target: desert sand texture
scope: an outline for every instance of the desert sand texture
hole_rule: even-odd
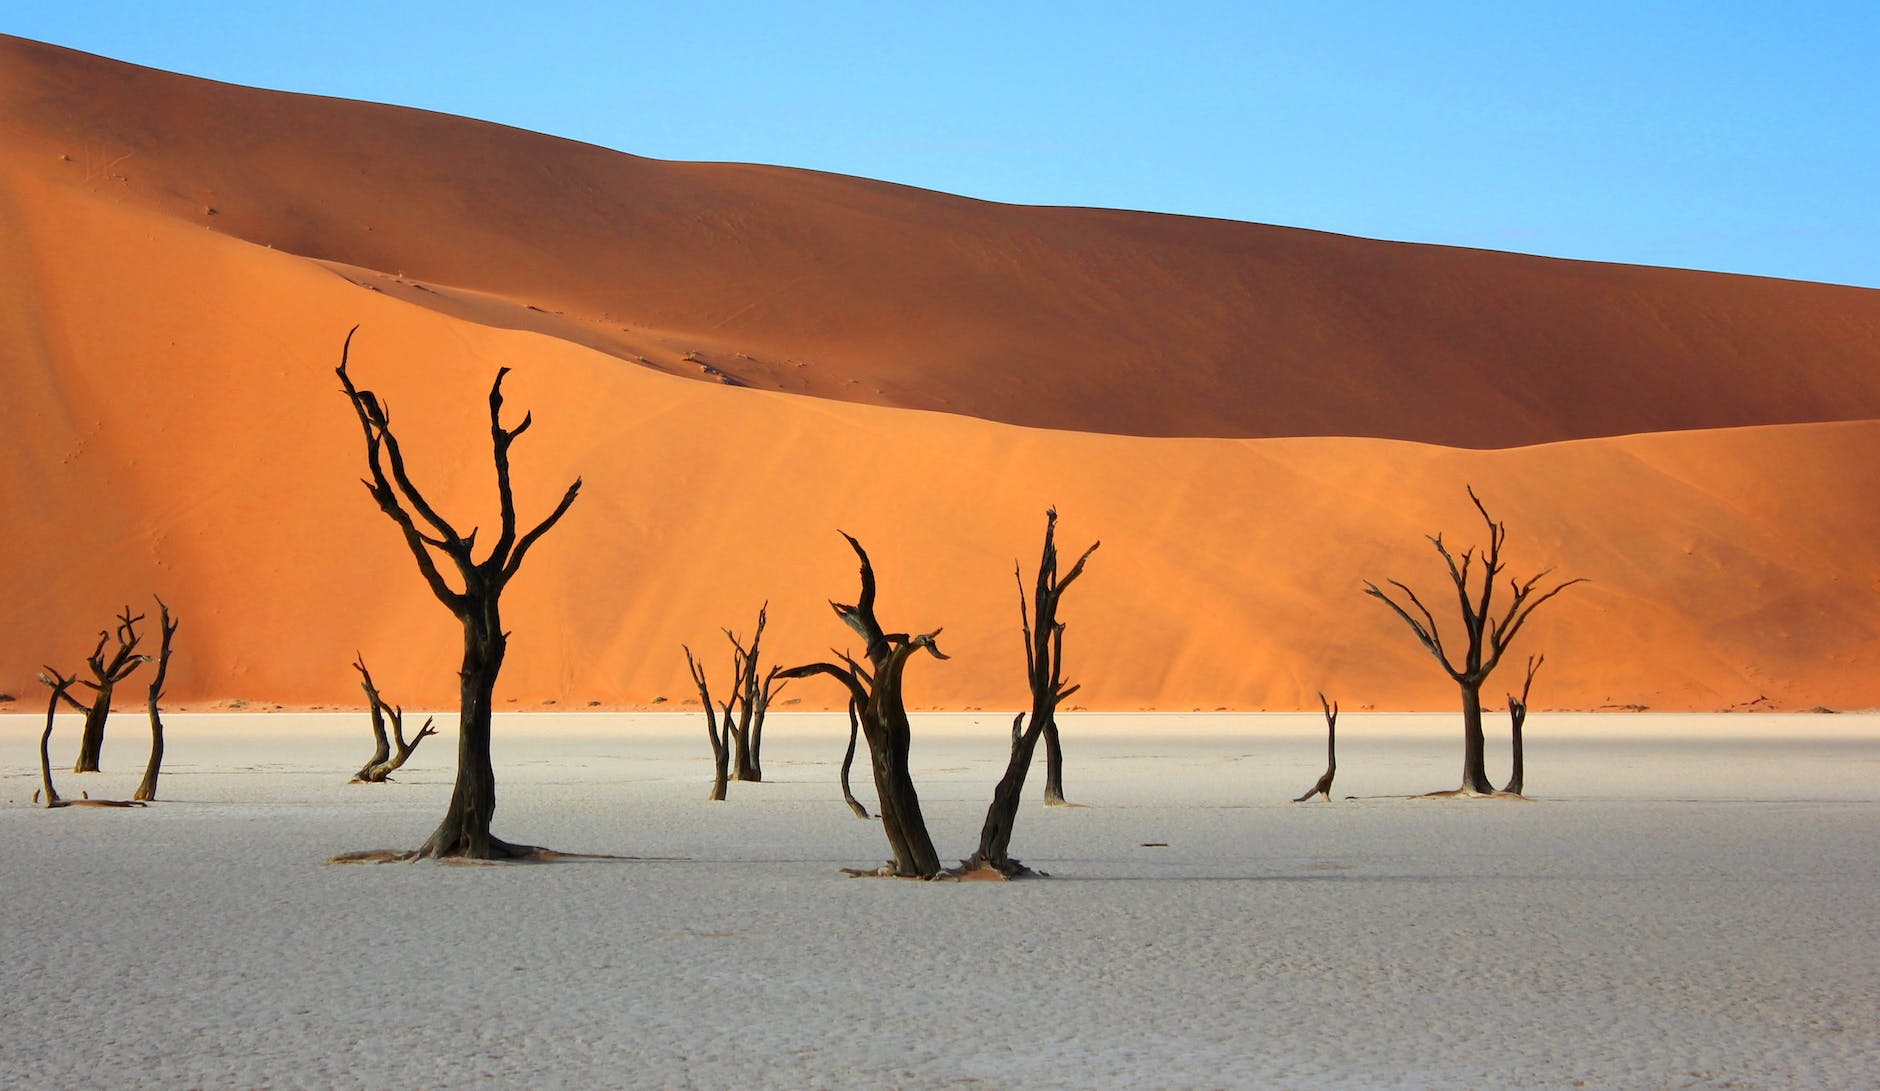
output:
[[[770,601],[772,656],[811,660],[847,638],[826,604],[855,594],[854,563],[836,529],[866,543],[881,575],[883,623],[917,632],[940,627],[951,662],[921,665],[909,688],[916,707],[1015,706],[1024,692],[1012,564],[1032,565],[1046,506],[1058,507],[1063,548],[1104,541],[1063,612],[1078,702],[1095,709],[1310,709],[1321,688],[1351,708],[1450,708],[1454,690],[1361,583],[1395,577],[1439,595],[1445,580],[1426,533],[1466,548],[1484,533],[1463,489],[1472,484],[1510,528],[1510,571],[1591,578],[1540,612],[1515,652],[1547,651],[1536,708],[1869,708],[1880,704],[1880,507],[1875,507],[1880,292],[1396,244],[1178,216],[1002,206],[859,180],[755,166],[664,163],[417,111],[227,87],[5,38],[0,73],[0,338],[9,386],[0,485],[12,521],[0,570],[0,689],[30,704],[41,664],[73,668],[117,609],[161,593],[183,620],[169,692],[174,703],[356,704],[355,651],[395,701],[441,705],[454,693],[459,634],[362,488],[363,444],[331,370],[354,325],[353,377],[386,397],[421,486],[459,525],[494,523],[485,393],[503,365],[511,421],[535,415],[513,458],[525,523],[581,476],[582,498],[520,573],[503,604],[514,638],[499,697],[520,707],[644,707],[690,694],[679,643],[711,648]],[[785,698],[825,708],[836,694],[799,684]]]
[[[1454,784],[1459,747],[1453,715],[1342,715],[1336,803],[1289,804],[1323,767],[1323,731],[1316,715],[1073,714],[1065,719],[1070,809],[1026,804],[1012,848],[1052,878],[1000,885],[848,879],[838,869],[882,860],[880,825],[851,817],[833,785],[845,732],[840,715],[778,714],[767,736],[764,784],[733,784],[726,803],[705,802],[710,766],[697,716],[507,714],[497,718],[498,833],[564,850],[640,858],[523,865],[322,865],[336,851],[416,845],[440,816],[450,789],[451,724],[390,785],[346,785],[367,747],[363,716],[174,715],[162,802],[138,811],[33,809],[36,718],[0,716],[0,835],[13,881],[4,906],[0,1083],[25,1086],[1305,1087],[1857,1087],[1880,1068],[1880,789],[1880,722],[1871,716],[1536,715],[1529,721],[1529,803],[1381,799]],[[942,852],[967,852],[1004,759],[1004,715],[916,715],[914,772]],[[143,758],[142,723],[115,719],[102,774],[60,778],[66,795],[129,793]],[[68,760],[75,715],[54,742]]]

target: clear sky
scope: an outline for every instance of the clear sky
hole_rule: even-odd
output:
[[[765,162],[859,175],[1001,201],[1118,207],[1259,221],[1363,236],[1880,286],[1880,2],[1398,2],[862,3],[339,2],[318,4],[20,0],[0,13],[0,30],[138,63],[244,84],[401,104],[497,121],[657,158]]]

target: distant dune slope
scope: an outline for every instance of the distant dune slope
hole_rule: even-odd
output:
[[[489,124],[406,109],[230,87],[10,38],[0,40],[0,129],[10,156],[37,173],[260,245],[345,266],[359,282],[485,324],[535,329],[678,374],[848,401],[933,410],[1048,428],[1153,436],[1366,436],[1482,448],[1656,431],[1861,419],[1880,415],[1880,291],[1383,242],[1277,227],[1131,212],[1006,206],[865,180],[764,166],[659,162]]]
[[[1423,534],[1478,542],[1468,483],[1510,524],[1512,566],[1594,578],[1541,613],[1518,652],[1547,651],[1538,707],[1880,706],[1880,426],[1872,416],[1874,292],[1558,262],[1161,217],[996,206],[870,183],[772,169],[661,164],[428,114],[221,87],[0,39],[0,359],[5,367],[0,689],[37,704],[40,663],[73,669],[116,608],[160,591],[183,617],[172,699],[356,704],[355,649],[396,701],[449,707],[458,633],[361,487],[362,445],[332,372],[345,331],[357,323],[354,376],[386,396],[419,478],[444,510],[492,521],[484,396],[497,366],[513,366],[508,404],[537,420],[514,454],[525,520],[579,473],[588,485],[565,522],[537,548],[504,603],[514,638],[501,694],[519,706],[681,703],[690,692],[678,643],[713,651],[769,600],[775,656],[807,660],[848,639],[826,603],[855,593],[855,565],[835,529],[859,535],[880,568],[882,621],[899,629],[939,628],[950,662],[920,661],[909,676],[915,705],[1013,709],[1024,697],[1012,564],[1033,565],[1046,505],[1058,506],[1064,545],[1105,542],[1063,609],[1078,702],[1099,708],[1309,707],[1320,687],[1350,707],[1449,708],[1453,692],[1360,582],[1397,576],[1443,600],[1440,568]],[[677,357],[709,334],[711,366],[782,364],[799,347],[809,376],[782,393],[709,382]],[[1560,365],[1537,322],[1598,339],[1645,361],[1670,342],[1697,347],[1658,366]],[[1280,372],[1251,357],[1202,368],[1206,340],[1238,341],[1249,323],[1268,323],[1290,357],[1348,361]],[[1247,318],[1209,285],[1222,268],[1256,279],[1283,265],[1301,296]],[[1667,431],[1492,450],[1518,402],[1538,438],[1631,432],[1649,415]],[[1504,367],[1433,355],[1449,339],[1531,345]],[[1115,347],[1154,330],[1190,364]],[[1307,436],[1370,413],[1369,438]],[[825,708],[836,694],[796,682],[786,695]],[[893,394],[852,391],[841,362]],[[934,281],[896,281],[891,270],[933,270]],[[773,301],[737,309],[766,284]]]

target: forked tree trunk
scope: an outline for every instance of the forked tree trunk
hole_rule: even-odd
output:
[[[119,616],[115,631],[116,649],[107,660],[104,648],[114,635],[113,630],[101,630],[97,644],[86,663],[94,678],[81,683],[94,691],[94,698],[86,716],[74,772],[97,772],[100,768],[101,749],[115,685],[127,678],[151,657],[135,654],[142,637],[135,629],[144,615],[132,615],[128,605]]]
[[[353,776],[350,783],[382,783],[391,779],[391,774],[403,766],[423,740],[437,733],[433,718],[427,717],[414,737],[407,739],[403,731],[403,709],[386,701],[378,690],[360,654],[353,665],[360,674],[362,690],[368,698],[369,717],[374,739],[374,749],[370,758]]]
[[[55,715],[60,704],[67,699],[69,690],[75,680],[64,676],[48,667],[39,676],[40,680],[51,688],[51,692],[44,726],[39,745],[43,801],[46,808],[57,807],[61,801],[54,786],[50,769],[49,742],[55,723]]]
[[[155,801],[160,771],[165,749],[164,731],[159,708],[172,652],[173,639],[177,626],[164,602],[159,597],[161,640],[155,676],[149,686],[147,698],[147,710],[152,732],[151,750],[143,777],[132,797],[134,801]]]
[[[1025,781],[1040,736],[1045,739],[1049,756],[1056,737],[1055,711],[1060,702],[1079,688],[1064,682],[1062,645],[1065,625],[1056,617],[1061,595],[1082,573],[1087,560],[1100,543],[1092,545],[1061,580],[1059,576],[1054,536],[1056,511],[1047,510],[1047,523],[1040,563],[1028,611],[1022,576],[1015,565],[1031,703],[1028,727],[1024,712],[1014,718],[1007,769],[996,787],[983,824],[979,845],[974,855],[961,863],[965,871],[988,868],[1010,878],[1030,871],[1008,854]]]
[[[371,477],[363,483],[380,508],[398,527],[431,592],[459,619],[465,636],[461,670],[458,770],[446,816],[413,856],[497,859],[537,855],[543,850],[506,843],[489,834],[496,800],[490,749],[494,689],[504,659],[507,637],[501,625],[498,599],[532,547],[568,511],[582,487],[579,479],[571,484],[554,510],[532,529],[519,535],[508,456],[512,443],[532,425],[530,415],[513,429],[501,425],[502,383],[509,369],[500,368],[488,396],[490,431],[500,514],[498,538],[482,562],[472,556],[477,532],[459,533],[421,494],[409,478],[397,438],[390,428],[386,407],[372,392],[356,389],[345,369],[355,327],[348,335],[337,374],[362,427]],[[463,587],[455,590],[445,578],[432,551],[452,561]]]
[[[883,871],[896,876],[930,878],[939,874],[940,867],[909,771],[910,730],[901,686],[908,658],[923,647],[937,658],[946,659],[933,640],[940,630],[911,637],[904,633],[885,635],[874,615],[875,577],[867,554],[856,538],[844,535],[861,562],[862,595],[854,606],[831,603],[839,618],[863,639],[872,674],[848,657],[842,666],[827,662],[812,663],[778,672],[778,678],[790,679],[825,673],[843,683],[856,704],[861,732],[869,745],[883,831],[889,841],[893,858]]]
[[[713,701],[704,669],[687,646],[681,645],[688,663],[688,668],[699,691],[703,711],[707,721],[708,737],[713,754],[714,778],[708,801],[722,801],[726,799],[729,763],[729,741],[730,725],[728,708],[722,730],[718,716],[718,710]]]

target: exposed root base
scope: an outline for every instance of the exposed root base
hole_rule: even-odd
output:
[[[1463,788],[1432,792],[1411,798],[1436,799],[1508,800],[1531,802],[1525,795],[1503,791],[1482,792]]]
[[[61,800],[46,804],[46,809],[53,809],[71,807],[130,808],[148,806],[144,801],[127,801],[79,799],[77,800]]]
[[[419,850],[370,850],[342,853],[329,858],[326,864],[371,864],[411,862],[433,858],[438,864],[462,866],[499,865],[513,863],[543,863],[559,861],[600,860],[626,861],[675,860],[680,858],[653,858],[564,852],[533,846],[504,845],[508,854],[487,858],[479,858],[461,855],[427,856]]]
[[[1048,873],[1030,868],[1016,860],[1008,859],[999,865],[981,860],[963,860],[958,868],[946,870],[941,877],[952,881],[975,882],[1000,882],[1031,878],[1049,878]]]
[[[1048,797],[1043,800],[1043,805],[1047,807],[1076,808],[1084,808],[1088,806],[1083,804],[1071,802],[1061,797],[1052,798]]]

